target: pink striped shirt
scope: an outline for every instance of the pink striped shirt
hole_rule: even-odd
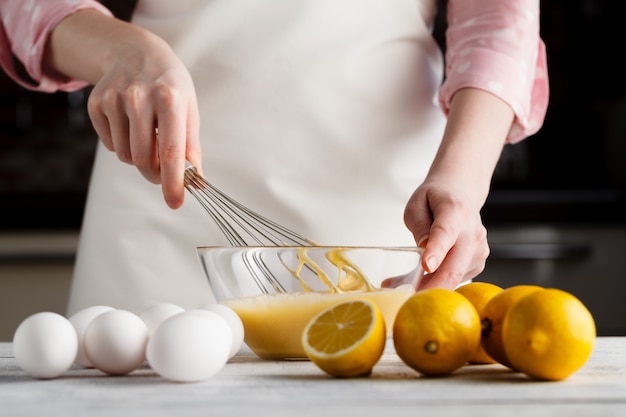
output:
[[[23,87],[41,92],[73,91],[84,87],[88,84],[80,80],[50,78],[42,69],[42,63],[45,46],[49,33],[62,19],[75,12],[87,8],[95,8],[106,14],[112,15],[110,11],[97,1],[93,0],[63,0],[59,1],[43,0],[26,0],[22,1],[8,0],[0,0],[0,64],[6,73]],[[20,64],[16,65],[14,58],[18,60]],[[24,67],[21,71],[20,65]]]
[[[516,116],[515,123],[509,134],[508,143],[515,143],[538,131],[543,122],[547,108],[549,93],[545,46],[539,35],[539,0],[450,0],[448,7],[448,23],[445,79],[439,93],[439,100],[443,109],[447,114],[452,96],[461,88],[472,87],[483,89],[499,97],[510,105]],[[50,32],[64,17],[81,9],[93,8],[111,16],[111,12],[95,0],[26,0],[22,1],[0,0],[0,65],[9,76],[22,86],[34,90],[47,92],[76,90],[85,87],[86,83],[80,80],[52,78],[41,69],[45,43]],[[15,58],[22,64],[16,65]]]

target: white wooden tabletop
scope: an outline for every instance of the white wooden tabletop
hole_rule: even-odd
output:
[[[142,417],[179,416],[295,417],[316,416],[445,416],[555,416],[562,417],[585,416],[626,416],[626,337],[603,337],[597,339],[593,354],[584,367],[562,382],[540,382],[509,370],[501,365],[468,365],[446,377],[432,378],[424,377],[406,366],[391,350],[386,352],[369,377],[354,379],[330,378],[309,361],[265,361],[244,350],[230,360],[218,374],[207,380],[195,383],[172,383],[160,377],[147,365],[125,376],[113,377],[94,369],[72,368],[58,378],[50,380],[37,380],[24,373],[15,362],[10,343],[0,343],[0,417],[40,416],[53,417],[94,416],[131,416]]]

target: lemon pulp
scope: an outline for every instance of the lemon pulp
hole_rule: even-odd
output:
[[[369,375],[382,354],[384,349],[386,338],[386,332],[384,319],[377,306],[369,300],[353,300],[337,304],[322,311],[309,322],[302,333],[302,345],[308,357],[325,372],[335,377],[353,377]]]

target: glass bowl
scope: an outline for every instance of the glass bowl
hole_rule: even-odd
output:
[[[415,285],[424,273],[421,264],[422,249],[415,247],[335,247],[328,246],[282,247],[197,247],[198,256],[216,300],[230,307],[239,314],[244,326],[244,342],[257,356],[267,359],[306,359],[300,340],[305,326],[317,313],[334,304],[352,299],[370,299],[381,309],[389,336],[398,309],[415,291]],[[382,288],[389,279],[394,282],[393,288]]]

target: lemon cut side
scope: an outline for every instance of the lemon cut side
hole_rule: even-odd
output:
[[[352,300],[331,306],[312,318],[305,328],[302,335],[302,342],[303,348],[308,357],[322,370],[330,375],[337,377],[356,377],[369,375],[383,353],[386,340],[386,328],[384,319],[378,307],[373,303],[367,300]]]

